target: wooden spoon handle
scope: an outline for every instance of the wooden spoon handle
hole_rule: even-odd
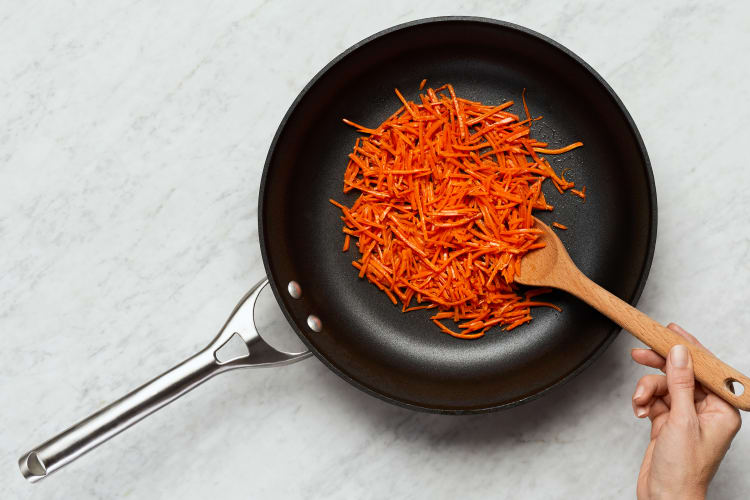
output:
[[[571,278],[566,284],[565,289],[587,303],[625,329],[662,356],[666,358],[669,351],[674,345],[682,344],[688,348],[692,357],[696,379],[705,387],[737,408],[750,412],[750,378],[723,362],[703,347],[694,344],[667,328],[598,285],[581,273],[577,278]],[[731,382],[739,382],[744,392],[736,395],[730,388]]]

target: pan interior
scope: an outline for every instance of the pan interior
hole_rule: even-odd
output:
[[[571,229],[559,233],[572,258],[585,274],[623,299],[635,302],[648,273],[655,236],[656,204],[651,170],[636,129],[610,89],[572,54],[542,38],[508,25],[463,19],[418,23],[392,30],[355,47],[319,74],[295,102],[278,132],[266,164],[260,202],[261,241],[265,263],[278,300],[300,336],[328,366],[358,386],[390,401],[430,410],[454,412],[478,411],[515,404],[539,394],[574,373],[610,343],[618,331],[614,324],[574,298],[557,292],[547,297],[564,310],[532,309],[533,322],[507,333],[495,328],[480,340],[457,340],[436,330],[426,310],[403,314],[385,295],[358,275],[350,262],[359,256],[355,248],[343,254],[340,212],[327,201],[331,197],[350,205],[357,195],[342,195],[343,173],[357,133],[340,121],[345,117],[367,126],[376,126],[400,106],[393,92],[395,86],[409,99],[417,100],[419,82],[426,77],[430,87],[452,82],[458,95],[489,104],[515,100],[512,111],[522,115],[521,93],[524,88],[532,115],[544,115],[532,128],[532,136],[555,147],[582,140],[585,147],[549,159],[555,170],[572,169],[566,176],[578,186],[587,186],[586,202],[570,194],[560,195],[548,181],[543,190],[555,211],[537,214],[546,222],[559,221]],[[300,283],[303,297],[294,300],[286,291],[290,280]],[[316,334],[306,324],[310,313],[321,319],[323,330]]]

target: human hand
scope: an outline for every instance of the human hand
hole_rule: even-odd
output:
[[[685,500],[705,498],[708,485],[741,425],[741,418],[737,409],[695,382],[692,359],[687,348],[679,345],[671,348],[667,360],[650,349],[633,349],[631,354],[633,359],[640,364],[663,370],[667,375],[650,374],[643,377],[637,383],[633,398],[633,410],[637,417],[651,419],[651,439],[642,462],[637,485],[637,499],[676,499]],[[668,327],[691,343],[701,345],[695,338],[673,322]]]

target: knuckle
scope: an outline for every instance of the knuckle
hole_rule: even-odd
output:
[[[734,435],[739,431],[742,425],[742,420],[740,414],[736,411],[732,411],[729,415],[727,425],[730,431],[731,430]]]
[[[695,382],[693,374],[689,372],[683,372],[681,371],[676,373],[671,374],[669,378],[670,385],[674,388],[683,390],[688,389],[694,389],[695,385]]]
[[[697,419],[690,415],[682,414],[677,414],[673,412],[670,415],[670,424],[675,426],[680,429],[684,431],[689,431],[693,429],[697,430],[698,426]]]

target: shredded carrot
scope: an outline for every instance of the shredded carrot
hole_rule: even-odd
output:
[[[420,83],[419,88],[419,90],[423,90],[427,82],[427,79],[423,79]]]
[[[342,121],[348,125],[352,126],[358,129],[358,131],[371,134],[375,132],[373,129],[369,129],[347,119],[343,119]]]
[[[551,225],[554,227],[564,230],[567,230],[568,228],[568,227],[564,225],[557,222],[553,222]],[[347,236],[348,238],[348,235]]]
[[[587,187],[583,186],[582,190],[571,189],[570,192],[575,195],[579,197],[583,200],[585,201],[586,196],[585,192]]]
[[[343,193],[360,192],[352,206],[329,200],[341,210],[345,236],[343,251],[347,251],[353,236],[361,257],[352,262],[360,277],[365,277],[385,293],[394,304],[401,303],[403,312],[436,308],[432,321],[443,332],[461,339],[479,338],[495,325],[509,331],[532,320],[531,307],[543,306],[560,310],[555,304],[530,299],[551,289],[522,290],[513,282],[525,253],[545,245],[539,241],[541,230],[534,227],[533,211],[553,209],[542,191],[542,183],[548,179],[560,193],[569,191],[585,199],[585,187],[579,192],[538,153],[559,154],[581,146],[580,141],[559,149],[546,149],[547,144],[530,138],[530,126],[537,118],[530,117],[524,91],[522,97],[525,120],[507,110],[513,102],[491,106],[459,97],[449,83],[420,95],[417,103],[406,99],[396,88],[395,92],[402,107],[374,129],[343,119],[345,123],[366,135],[356,140],[344,174]],[[453,321],[457,329],[448,328],[442,321]],[[556,228],[567,229],[563,224],[553,223]],[[422,91],[426,79],[419,84]]]
[[[556,149],[548,149],[540,147],[534,147],[534,151],[538,153],[551,154],[561,154],[577,148],[583,146],[583,142],[576,142],[562,148]]]

